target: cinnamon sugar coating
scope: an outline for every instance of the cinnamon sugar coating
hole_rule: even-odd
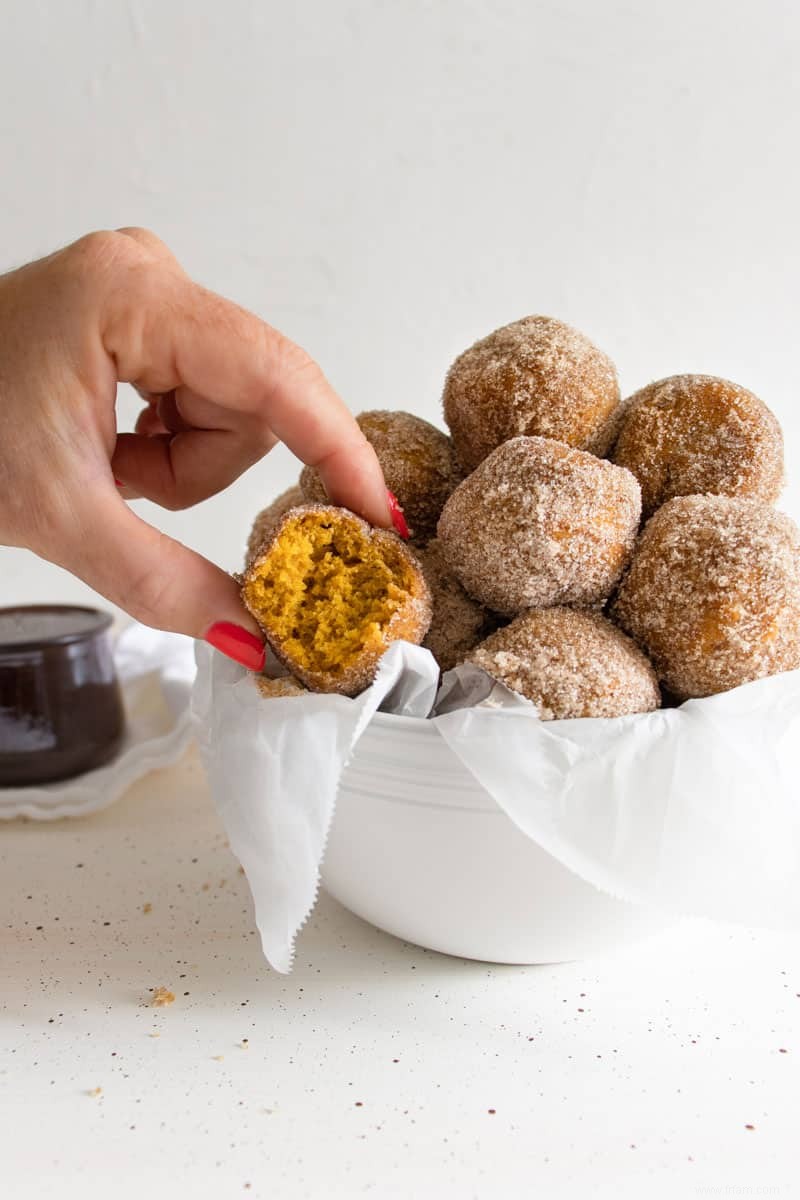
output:
[[[467,661],[474,663],[507,687],[525,696],[536,704],[542,720],[594,717],[613,717],[654,710],[660,706],[660,694],[654,669],[635,644],[604,617],[596,613],[561,607],[530,609],[490,636],[467,656]]]
[[[262,510],[258,514],[254,520],[249,536],[246,551],[246,562],[248,565],[261,549],[274,531],[282,516],[292,508],[302,505],[305,501],[299,485],[293,485],[284,491]]]
[[[455,463],[451,438],[428,422],[408,412],[375,410],[362,413],[355,418],[363,433],[375,450],[388,487],[398,499],[411,533],[417,544],[423,544],[434,535],[437,521],[443,505],[462,476]],[[306,502],[327,502],[325,490],[316,469],[306,466],[301,473],[300,485]]]
[[[454,492],[444,507],[437,530],[445,562],[470,596],[502,615],[513,616],[527,608],[566,604],[592,605],[607,599],[631,557],[640,515],[640,486],[629,471],[561,443],[538,437],[516,437],[497,448]]]
[[[645,526],[628,572],[612,608],[612,616],[647,653],[666,688],[680,700],[723,692],[751,680],[800,667],[800,532],[788,516],[754,500],[708,495],[673,498],[660,508]]]
[[[430,650],[443,672],[451,669],[494,628],[497,619],[483,605],[469,597],[447,566],[438,539],[432,539],[424,549],[417,551],[417,556],[432,596],[432,621],[422,645]]]
[[[777,419],[759,398],[733,382],[705,375],[678,375],[649,384],[627,400],[620,431],[610,458],[633,472],[641,484],[644,515],[648,516],[664,502],[678,495],[710,493],[744,497],[771,503],[777,499],[783,483],[783,436]]]
[[[471,472],[495,447],[516,436],[544,436],[602,456],[609,449],[614,433],[613,418],[621,397],[615,368],[610,359],[579,331],[554,318],[534,314],[500,328],[474,344],[457,358],[447,374],[443,396],[444,415],[463,469]]]
[[[253,680],[261,696],[266,699],[294,697],[307,694],[308,690],[300,682],[290,675],[273,678],[262,675],[253,675]]]

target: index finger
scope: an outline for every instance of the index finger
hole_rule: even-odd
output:
[[[317,468],[331,500],[355,511],[375,525],[390,526],[391,518],[384,479],[377,457],[346,406],[328,382],[318,365],[298,346],[250,312],[196,284],[158,262],[140,263],[111,295],[102,331],[103,346],[115,361],[118,378],[153,392],[165,392],[182,385],[213,399],[218,405],[255,417],[305,463]]]

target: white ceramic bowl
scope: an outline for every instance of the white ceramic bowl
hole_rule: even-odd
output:
[[[391,934],[431,949],[462,957],[505,963],[548,963],[578,959],[614,948],[666,927],[664,917],[607,895],[579,878],[519,831],[462,764],[428,721],[377,713],[363,735],[342,778],[333,825],[322,867],[323,885],[349,910]]]

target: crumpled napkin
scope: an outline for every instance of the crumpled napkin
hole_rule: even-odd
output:
[[[195,722],[213,793],[233,849],[248,875],[265,956],[281,972],[291,968],[296,935],[313,908],[319,884],[319,873],[341,774],[376,710],[430,719],[444,740],[517,827],[580,877],[619,898],[665,911],[775,927],[800,927],[800,671],[758,681],[709,699],[690,701],[679,708],[622,718],[541,722],[534,706],[468,664],[448,673],[437,696],[438,669],[429,651],[396,642],[383,658],[374,684],[355,700],[326,694],[263,699],[248,672],[198,644],[198,673],[194,696]]]

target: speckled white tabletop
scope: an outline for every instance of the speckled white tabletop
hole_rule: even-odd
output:
[[[800,1196],[797,1144],[800,1087],[800,939],[689,923],[604,961],[548,967],[497,967],[428,953],[374,930],[323,896],[300,941],[296,968],[289,978],[271,972],[261,957],[247,889],[211,805],[199,763],[192,751],[178,766],[143,779],[113,808],[87,819],[46,824],[17,822],[0,826],[0,891],[3,911],[0,1064],[2,1194],[10,1200],[181,1197],[435,1197],[439,1198],[769,1196]],[[153,988],[174,992],[174,1003],[153,1007]]]

